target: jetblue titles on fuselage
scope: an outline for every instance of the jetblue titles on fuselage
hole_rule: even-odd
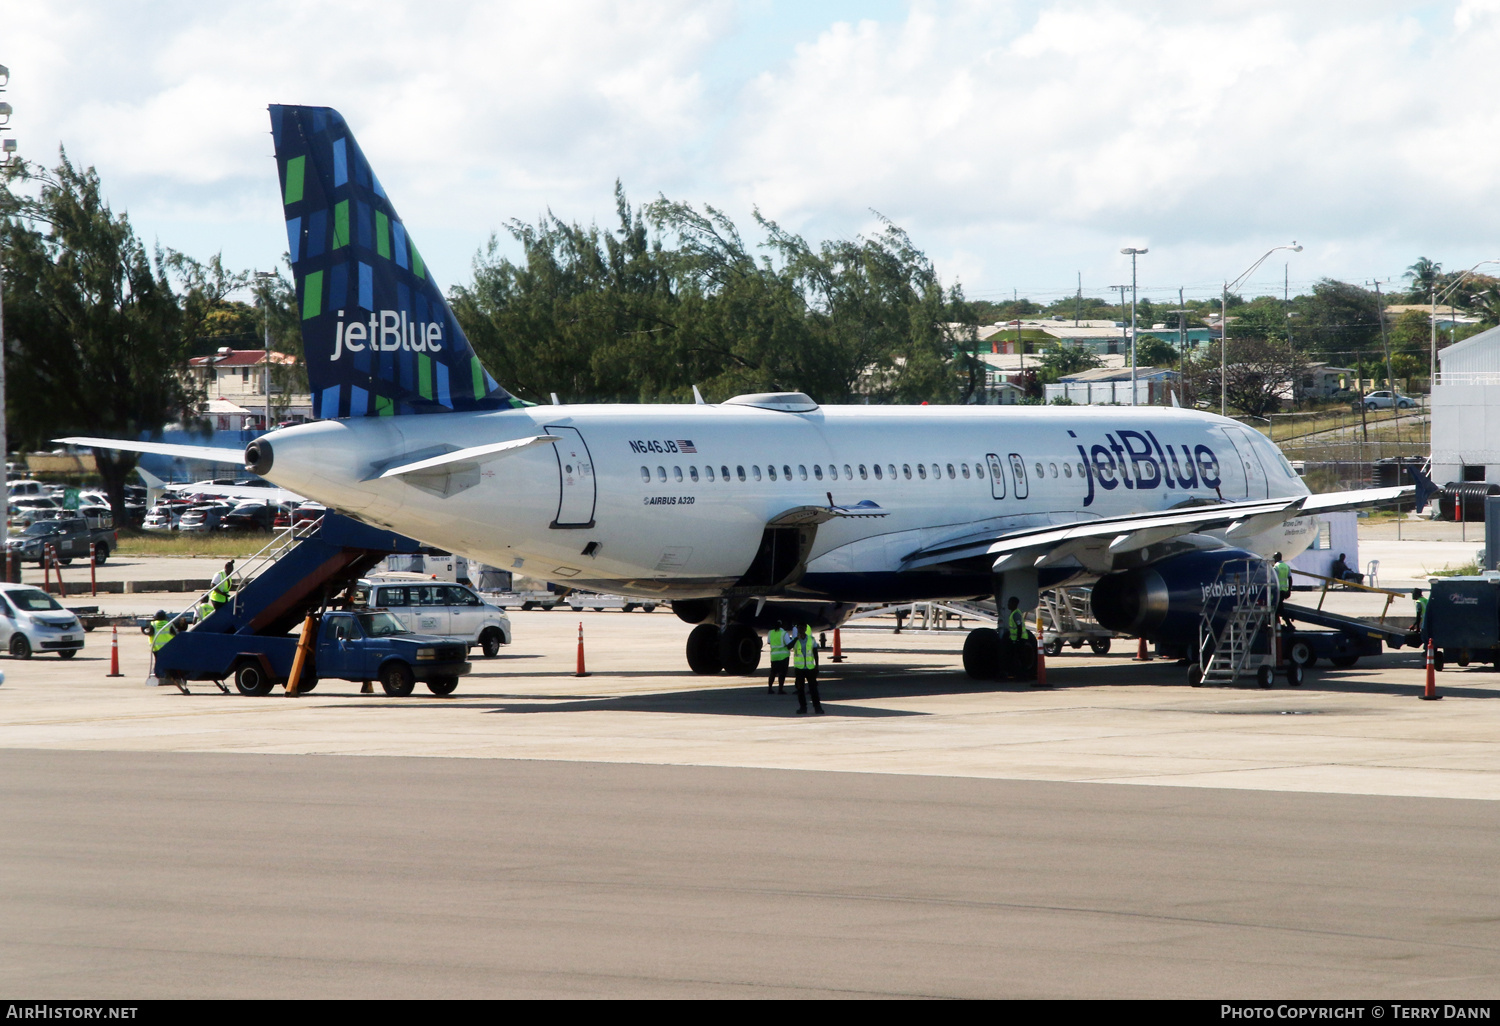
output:
[[[1087,479],[1087,492],[1083,505],[1092,506],[1096,496],[1096,485],[1108,491],[1122,486],[1127,489],[1148,490],[1160,487],[1168,489],[1193,489],[1200,485],[1217,490],[1221,487],[1220,461],[1212,448],[1205,444],[1162,444],[1151,430],[1118,429],[1104,435],[1104,441],[1087,447],[1081,442],[1076,444]],[[1076,432],[1069,430],[1068,435],[1076,440]]]

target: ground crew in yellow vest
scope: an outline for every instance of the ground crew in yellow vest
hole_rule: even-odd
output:
[[[210,599],[214,608],[218,608],[228,602],[233,588],[233,581],[234,561],[230,560],[224,565],[224,570],[218,573],[214,577],[210,594]]]
[[[1426,625],[1426,613],[1428,602],[1421,589],[1414,589],[1412,595],[1416,608],[1416,618],[1412,629],[1414,633],[1422,633]]]
[[[156,655],[177,633],[174,619],[169,618],[165,610],[158,610],[150,623],[151,648],[153,659],[153,674],[155,674],[155,665]]]
[[[211,600],[211,593],[204,595],[200,600],[197,611],[197,622],[201,624],[205,620],[214,613],[215,607]]]
[[[798,703],[797,714],[806,714],[809,691],[815,714],[823,714],[817,682],[817,651],[819,646],[809,624],[803,624],[797,631],[791,647],[791,661],[795,676],[795,686]]]
[[[777,692],[785,694],[785,684],[790,654],[791,633],[785,629],[783,621],[778,620],[767,635],[767,642],[770,648],[771,665],[768,680],[768,694]]]
[[[1274,568],[1277,580],[1278,594],[1275,609],[1276,615],[1281,616],[1282,607],[1289,595],[1291,588],[1290,578],[1291,574],[1291,567],[1284,560],[1281,552],[1275,552],[1274,557]]]

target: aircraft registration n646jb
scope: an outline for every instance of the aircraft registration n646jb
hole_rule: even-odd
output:
[[[1312,541],[1312,514],[1389,501],[1410,489],[1389,488],[1312,496],[1276,447],[1260,434],[1215,414],[1157,407],[821,406],[803,393],[746,394],[718,404],[535,406],[512,397],[479,361],[343,118],[330,108],[276,105],[269,108],[316,421],[271,432],[241,451],[81,437],[60,442],[235,462],[275,483],[354,517],[527,576],[579,587],[669,600],[680,617],[699,626],[688,639],[689,663],[701,672],[754,670],[762,631],[779,619],[836,627],[862,602],[992,597],[1034,610],[1040,589],[1094,582],[1094,613],[1105,626],[1178,647],[1191,645],[1204,591],[1226,559],[1299,553]],[[994,631],[980,631],[968,667],[976,675],[994,674]]]

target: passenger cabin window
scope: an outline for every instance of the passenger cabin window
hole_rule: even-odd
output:
[[[789,482],[793,480],[792,470],[789,465],[784,465],[782,469],[785,480]],[[803,476],[805,477],[805,472]]]
[[[658,466],[657,471],[657,475],[660,482],[666,482],[667,478],[667,472],[663,466]]]
[[[982,464],[976,463],[974,467],[975,475],[977,478],[982,479],[985,477],[985,472]]]
[[[745,468],[741,465],[737,465],[736,470],[739,481],[744,482],[747,480],[747,476]]]
[[[910,464],[904,464],[903,467],[904,476],[908,480],[912,478],[912,472]]]
[[[714,482],[715,478],[714,470],[711,466],[707,466],[705,469],[706,478],[708,482]]]
[[[919,478],[925,480],[927,476],[926,466],[922,464],[917,464],[917,470]]]
[[[643,482],[650,484],[651,476],[649,468],[645,466],[640,467]]]
[[[846,479],[853,480],[853,474],[852,467],[847,464],[843,466],[843,472]]]
[[[808,472],[805,465],[799,465],[798,469],[800,478],[804,481],[808,479]]]
[[[940,479],[942,475],[941,467],[935,463],[932,466],[932,473],[933,479]]]
[[[861,480],[868,480],[868,474],[866,465],[859,465],[859,472]]]
[[[777,471],[774,465],[768,465],[767,470],[767,475],[771,481],[777,481]]]
[[[721,477],[724,483],[729,483],[731,479],[730,475],[730,471],[727,466],[721,465]],[[741,475],[743,478],[743,471]]]
[[[956,479],[957,475],[953,464],[947,464],[946,469],[949,479]]]
[[[828,469],[828,473],[830,480],[838,480],[838,471],[836,465],[829,465]]]
[[[762,480],[761,468],[757,465],[755,465],[751,468],[754,480],[758,481]]]
[[[697,466],[689,466],[689,475],[692,482],[697,483],[699,480],[699,472]]]
[[[674,469],[675,480],[681,483],[684,479],[684,475],[681,466],[674,466],[673,471]]]
[[[960,467],[961,472],[964,479],[970,479],[970,472],[968,464],[961,464]]]

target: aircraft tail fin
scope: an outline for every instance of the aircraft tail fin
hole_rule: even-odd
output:
[[[481,364],[342,116],[328,107],[273,105],[269,108],[315,418],[335,418],[501,409],[527,405],[503,389]]]
[[[1415,487],[1416,512],[1421,512],[1434,495],[1440,490],[1431,477],[1416,467],[1412,466],[1407,468]]]

